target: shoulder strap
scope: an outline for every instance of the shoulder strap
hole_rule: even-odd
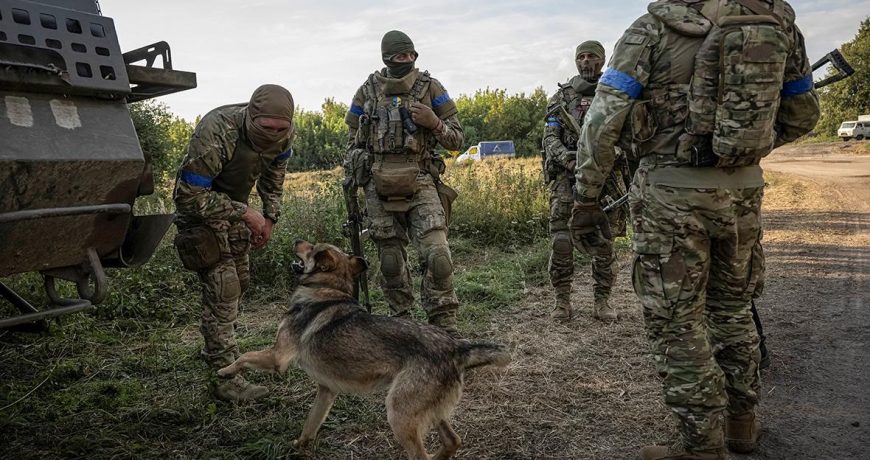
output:
[[[409,94],[409,95],[413,101],[418,102],[422,100],[428,90],[431,79],[429,75],[428,71],[424,71],[419,73],[417,78]]]

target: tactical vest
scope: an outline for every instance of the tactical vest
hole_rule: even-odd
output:
[[[631,142],[638,158],[655,152],[664,158],[659,162],[678,165],[732,167],[756,164],[772,149],[774,123],[779,103],[785,60],[790,46],[777,21],[770,16],[741,16],[739,6],[754,0],[736,0],[724,3],[717,16],[708,14],[720,3],[716,0],[708,0],[701,12],[714,25],[705,33],[688,33],[678,28],[672,29],[678,39],[666,43],[664,53],[651,74],[665,77],[659,81],[651,81],[644,90],[641,100],[635,103],[629,116]],[[650,12],[657,16],[660,8],[666,15],[667,4],[650,4]],[[693,59],[678,59],[673,56],[692,56]]]
[[[551,109],[557,115],[564,119],[566,113],[576,122],[578,127],[582,127],[585,116],[591,105],[594,95],[596,84],[591,84],[591,94],[583,94],[575,89],[570,82],[565,84],[559,84],[561,96],[561,100],[560,105],[564,108],[565,114],[558,106]],[[563,120],[563,126],[561,140],[564,145],[571,150],[575,150],[579,137],[579,132],[575,132],[575,128],[564,126],[570,124],[572,120]]]
[[[212,190],[225,194],[235,201],[247,204],[254,185],[264,170],[268,168],[275,162],[285,159],[290,156],[292,148],[282,153],[280,148],[274,148],[261,152],[257,152],[250,146],[244,133],[244,128],[241,128],[239,137],[235,146],[232,159],[222,166],[222,170],[212,183]]]
[[[372,166],[371,171],[376,190],[380,198],[385,201],[406,201],[416,193],[417,187],[416,180],[419,173],[424,170],[423,162],[428,159],[437,142],[429,130],[415,125],[410,114],[410,107],[413,102],[419,102],[431,107],[432,103],[429,88],[431,80],[428,72],[417,72],[416,79],[408,92],[394,93],[373,73],[363,86],[364,102],[363,113],[360,117],[356,141],[357,145],[364,145],[372,155]]]

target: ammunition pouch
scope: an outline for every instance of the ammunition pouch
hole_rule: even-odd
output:
[[[436,181],[436,187],[438,195],[445,213],[446,222],[448,227],[451,219],[452,211],[452,204],[458,196],[458,192],[456,190],[440,181]]]
[[[374,164],[371,170],[376,192],[381,200],[387,202],[410,201],[418,189],[417,179],[420,169],[416,156],[410,155],[376,155]]]
[[[218,237],[213,229],[206,225],[201,225],[184,229],[180,229],[174,240],[174,245],[184,268],[191,270],[197,271],[213,267],[221,260],[221,249]]]
[[[356,187],[363,187],[368,183],[371,178],[371,156],[366,149],[356,148],[349,152],[344,166],[346,177],[351,177]]]

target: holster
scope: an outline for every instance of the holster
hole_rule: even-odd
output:
[[[205,224],[193,227],[180,229],[174,240],[174,245],[184,268],[191,270],[197,271],[213,267],[221,260],[221,250],[218,238],[214,230]]]
[[[436,187],[438,195],[445,213],[446,222],[448,227],[451,219],[452,211],[452,204],[458,196],[458,192],[454,189],[441,181],[436,181]]]

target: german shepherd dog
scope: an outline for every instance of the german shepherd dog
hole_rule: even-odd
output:
[[[348,255],[332,245],[296,241],[294,251],[301,261],[296,270],[300,275],[300,285],[291,296],[290,306],[279,325],[276,341],[272,348],[243,354],[233,363],[219,370],[220,376],[232,376],[247,368],[285,373],[292,361],[302,369],[318,384],[317,395],[296,445],[304,448],[311,444],[339,393],[368,393],[388,388],[386,403],[388,421],[397,439],[411,460],[431,459],[424,446],[423,437],[433,426],[437,427],[442,446],[434,458],[440,460],[452,458],[462,442],[450,425],[449,418],[461,395],[464,374],[468,369],[490,365],[505,367],[511,360],[510,354],[503,345],[456,340],[438,327],[418,324],[408,319],[370,315],[352,297],[354,276],[367,269],[366,260]]]

